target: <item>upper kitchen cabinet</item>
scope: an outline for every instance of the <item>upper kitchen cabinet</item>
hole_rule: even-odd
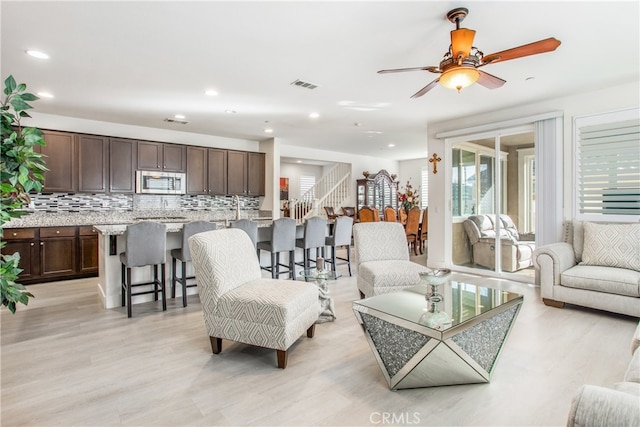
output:
[[[75,192],[77,187],[76,139],[74,134],[54,131],[42,131],[46,146],[37,146],[36,150],[44,155],[45,164],[48,169],[44,174],[44,186],[42,191],[47,192]]]
[[[225,195],[227,186],[227,151],[225,150],[193,146],[194,147],[187,147],[187,194],[193,194]]]
[[[261,153],[249,152],[247,155],[247,181],[248,195],[255,196],[265,196],[265,154]]]
[[[128,139],[114,138],[110,138],[109,163],[109,191],[116,193],[135,193],[135,173],[137,162],[137,141]]]
[[[247,195],[247,152],[233,151],[228,151],[227,156],[227,166],[228,170],[227,179],[227,194],[236,195]]]
[[[172,172],[185,172],[186,168],[186,146],[175,144],[168,144],[156,142],[142,141],[138,141],[137,155],[138,155],[137,169],[142,170],[152,170]]]
[[[77,135],[78,157],[78,192],[88,192],[103,193],[107,191],[108,179],[109,138],[100,136],[86,135]]]
[[[264,153],[248,152],[228,151],[228,155],[227,194],[232,194],[256,196],[263,196],[265,193],[265,157]]]

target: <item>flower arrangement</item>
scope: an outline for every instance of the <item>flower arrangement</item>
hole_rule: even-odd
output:
[[[397,193],[399,206],[403,208],[406,212],[410,209],[415,206],[419,206],[419,188],[414,189],[409,180],[408,179],[406,185],[401,188]]]

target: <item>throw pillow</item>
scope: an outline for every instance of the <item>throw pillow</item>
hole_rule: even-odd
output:
[[[630,269],[640,271],[640,223],[626,224],[600,224],[588,222],[584,222],[584,244],[581,265],[606,266]]]

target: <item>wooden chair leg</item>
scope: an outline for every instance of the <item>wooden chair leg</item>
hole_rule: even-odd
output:
[[[221,352],[222,348],[222,339],[216,337],[210,336],[210,340],[213,354],[218,354]]]
[[[313,338],[315,333],[315,324],[314,322],[307,330],[307,337],[309,338]]]
[[[276,350],[277,352],[277,362],[278,368],[283,369],[285,369],[287,364],[288,354],[287,350]]]
[[[559,308],[564,308],[565,304],[564,302],[543,298],[543,303],[548,306]]]

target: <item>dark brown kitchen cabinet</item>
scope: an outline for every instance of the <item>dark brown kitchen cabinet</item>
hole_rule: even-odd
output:
[[[227,151],[225,150],[200,147],[187,147],[187,194],[194,194],[225,195],[227,191]]]
[[[78,159],[78,192],[84,192],[103,193],[107,192],[108,180],[109,150],[109,138],[100,136],[86,135],[77,135]]]
[[[73,275],[77,272],[77,248],[76,227],[49,227],[40,229],[40,254],[41,276],[44,279],[56,277],[55,278]]]
[[[62,280],[96,276],[98,272],[98,234],[91,226],[69,226],[64,227],[22,228],[4,230],[3,240],[7,243],[2,249],[3,254],[20,253],[19,267],[24,270],[20,275],[18,281],[23,284],[28,284],[44,282],[55,280]]]
[[[208,194],[213,195],[223,195],[227,194],[228,178],[228,154],[227,150],[208,148]]]
[[[3,240],[6,244],[2,249],[2,254],[7,254],[11,255],[17,252],[20,256],[18,267],[23,270],[20,274],[20,281],[29,280],[40,275],[39,253],[40,251],[38,239],[38,228],[24,228],[20,229],[4,229]]]
[[[78,229],[78,273],[82,274],[91,273],[98,273],[98,232],[91,226],[80,226]]]
[[[128,139],[115,138],[111,138],[109,152],[109,191],[116,193],[135,193],[135,173],[137,162],[137,141]]]
[[[44,184],[43,191],[48,192],[75,192],[77,189],[77,171],[76,148],[76,139],[74,134],[54,131],[44,131],[43,136],[46,146],[36,146],[36,151],[44,155],[45,164],[48,169],[44,174]]]
[[[185,146],[176,144],[168,144],[156,142],[142,141],[138,141],[138,170],[152,170],[172,172],[185,172],[186,166],[186,153]]]
[[[227,194],[234,195],[247,195],[247,152],[233,151],[228,151],[227,156]]]
[[[265,153],[248,152],[247,155],[247,194],[253,196],[265,196]]]

